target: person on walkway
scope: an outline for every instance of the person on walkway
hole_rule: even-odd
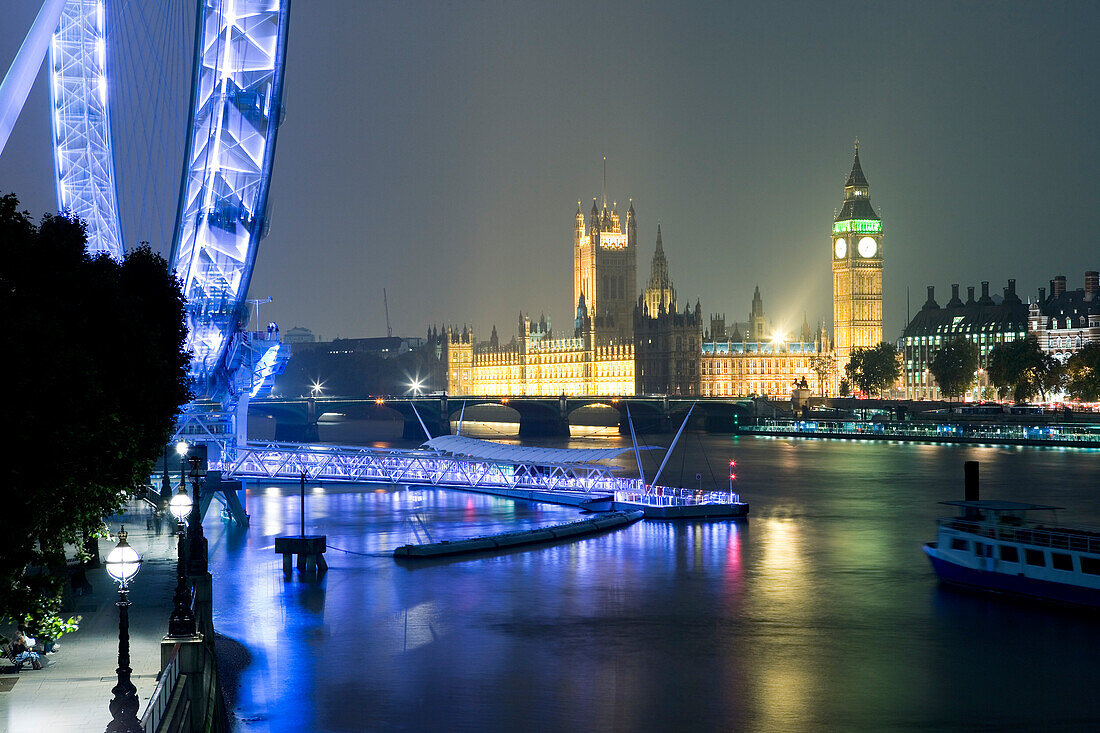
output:
[[[14,662],[18,668],[30,661],[33,670],[43,669],[39,654],[32,650],[35,644],[35,640],[25,636],[21,629],[16,632],[11,644]]]

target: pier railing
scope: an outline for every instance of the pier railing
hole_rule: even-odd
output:
[[[1100,554],[1100,531],[1074,530],[1028,526],[1019,526],[998,524],[960,519],[944,519],[939,522],[949,528],[991,539],[1056,549]]]
[[[557,464],[529,464],[450,456],[432,451],[389,450],[354,446],[284,444],[286,443],[249,443],[232,449],[220,461],[211,462],[210,469],[221,471],[226,479],[280,480],[295,481],[304,475],[310,481],[432,486],[473,490],[497,488],[562,493],[586,496],[614,495],[616,500],[660,506],[739,502],[736,494],[720,491],[698,491],[680,488],[643,486],[640,480],[614,475],[612,466],[597,463]]]
[[[384,450],[354,446],[284,444],[280,443],[249,444],[235,448],[210,469],[222,470],[224,477],[278,480],[296,480],[304,474],[308,480],[321,480],[333,482],[409,484],[474,488],[483,487],[600,493],[609,493],[637,488],[638,480],[614,476],[612,467],[596,463],[574,464],[522,464],[449,456],[429,451]]]
[[[869,439],[925,440],[939,442],[979,442],[1100,447],[1100,426],[1083,424],[1053,424],[1038,426],[981,423],[885,422],[850,420],[806,420],[767,418],[742,428],[740,432],[748,434]]]

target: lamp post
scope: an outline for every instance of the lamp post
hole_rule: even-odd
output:
[[[190,544],[188,554],[188,574],[193,575],[207,572],[206,543],[202,528],[202,505],[201,482],[205,476],[205,472],[201,465],[202,458],[198,455],[190,456],[192,485],[193,487],[188,530]]]
[[[187,494],[185,486],[181,484],[178,492],[170,501],[170,511],[177,521],[177,584],[173,600],[174,607],[169,620],[168,637],[173,638],[192,637],[196,632],[196,621],[191,605],[186,576],[185,559],[185,521],[192,508],[192,498]]]
[[[186,487],[186,478],[185,474],[186,470],[186,456],[190,447],[186,441],[180,440],[175,446],[177,454],[180,456],[180,483],[181,487]]]
[[[141,733],[142,729],[137,714],[139,707],[137,691],[130,678],[132,672],[129,655],[128,584],[138,571],[141,558],[126,541],[127,534],[123,526],[118,534],[119,543],[109,554],[105,564],[109,575],[119,583],[119,639],[117,683],[112,690],[113,696],[109,706],[113,718],[106,729],[107,733]]]

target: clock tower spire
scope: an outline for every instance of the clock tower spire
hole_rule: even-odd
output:
[[[883,226],[870,201],[868,182],[861,165],[857,139],[853,164],[845,185],[843,206],[834,219],[831,236],[832,264],[834,287],[834,337],[839,369],[843,370],[854,349],[877,346],[882,340],[882,300]]]

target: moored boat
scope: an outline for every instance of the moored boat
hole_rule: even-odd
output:
[[[1058,507],[1002,500],[979,500],[977,486],[977,462],[966,462],[966,500],[941,502],[962,510],[958,516],[938,520],[937,541],[925,544],[924,550],[940,580],[953,585],[1100,608],[1100,528],[1073,526],[1054,521],[1041,521],[1032,518],[1054,512]]]

